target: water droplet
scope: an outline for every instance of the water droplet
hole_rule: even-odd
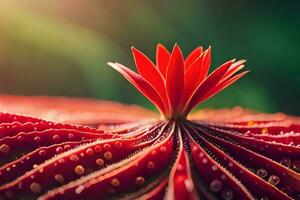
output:
[[[40,150],[39,153],[40,156],[45,156],[46,155],[46,151],[44,150]]]
[[[72,161],[77,162],[79,159],[80,158],[76,155],[74,154],[72,155],[68,158]]]
[[[154,169],[155,167],[155,166],[154,162],[150,161],[147,163],[147,168],[150,169]]]
[[[63,147],[57,147],[56,150],[57,153],[61,153],[63,151]]]
[[[233,191],[229,189],[226,189],[222,191],[222,196],[224,200],[229,200],[233,199],[233,195],[234,197],[233,192]]]
[[[184,181],[184,183],[185,187],[188,192],[192,192],[194,187],[193,182],[187,179]]]
[[[162,146],[161,148],[160,146],[160,151],[162,152],[166,152],[167,148],[166,150],[166,147]]]
[[[100,145],[96,145],[94,148],[95,152],[98,153],[102,151],[102,149]]]
[[[104,153],[104,157],[106,160],[110,160],[112,157],[112,153],[109,151],[108,151]]]
[[[82,175],[85,171],[84,167],[82,165],[78,165],[74,168],[74,172],[79,175]]]
[[[18,136],[17,138],[20,143],[23,139],[23,136]]]
[[[34,141],[38,142],[42,139],[38,136],[36,136],[35,138],[34,136]]]
[[[67,150],[68,150],[72,147],[69,145],[64,145],[64,149]]]
[[[30,190],[35,193],[40,193],[42,189],[40,184],[39,184],[35,182],[33,182],[30,186]]]
[[[122,147],[122,143],[118,141],[117,140],[114,144],[115,147],[117,148],[121,148]]]
[[[111,181],[111,185],[115,187],[118,187],[120,185],[120,181],[116,178],[113,178]]]
[[[135,180],[135,184],[139,186],[142,186],[145,182],[145,181],[144,177],[140,176],[138,176]]]
[[[44,168],[42,167],[41,167],[37,170],[41,173],[45,172],[44,171]]]
[[[111,149],[111,145],[109,144],[104,144],[103,149],[106,150],[110,150]]]
[[[278,176],[274,175],[271,175],[268,180],[269,183],[275,186],[275,185],[279,184],[280,180]]]
[[[268,132],[268,128],[263,128],[262,130],[261,128],[261,133],[264,134],[266,134]]]
[[[249,126],[254,126],[256,123],[254,121],[250,121],[246,124]]]
[[[63,183],[64,181],[64,177],[60,174],[56,174],[55,176],[54,174],[54,179],[60,183]]]
[[[96,159],[96,164],[101,167],[104,165],[104,160],[102,159]]]
[[[58,163],[61,164],[65,164],[65,160],[62,158],[58,160]]]
[[[177,169],[177,171],[182,171],[183,170],[183,166],[180,164],[178,164]]]
[[[58,135],[54,135],[53,138],[52,138],[54,142],[58,142],[60,138]]]
[[[296,160],[292,162],[292,169],[296,171],[296,172],[300,172],[300,160]]]
[[[7,154],[9,152],[10,148],[7,144],[2,144],[0,147],[0,152],[4,154]]]
[[[86,151],[86,155],[91,156],[93,155],[94,151],[90,148],[89,147]]]
[[[70,139],[74,138],[74,136],[71,132],[70,134],[69,132],[68,137]]]
[[[267,175],[267,171],[266,170],[261,168],[261,169],[258,170],[256,174],[260,177],[263,178],[265,178]]]
[[[205,164],[209,161],[205,158],[203,158],[202,161],[203,164]]]
[[[211,171],[217,171],[218,167],[217,169],[217,166],[213,165],[211,169],[213,170]]]
[[[197,145],[196,147],[195,145],[192,149],[193,152],[196,152],[198,149]]]
[[[281,159],[280,164],[281,164],[286,167],[289,168],[291,165],[291,160],[289,158],[285,157]]]
[[[84,186],[82,185],[78,186],[75,190],[75,193],[78,194],[79,194],[84,190]]]
[[[221,181],[217,180],[219,179],[214,179],[210,184],[209,186],[210,190],[214,192],[218,192],[222,189],[222,185]]]

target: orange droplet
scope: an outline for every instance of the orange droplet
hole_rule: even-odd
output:
[[[104,160],[102,159],[96,159],[96,164],[101,167],[104,165]]]
[[[10,149],[10,147],[6,144],[2,144],[0,147],[0,152],[4,154],[8,153]]]
[[[40,193],[42,188],[41,189],[41,185],[35,182],[33,182],[30,186],[30,190],[35,193]]]
[[[85,170],[83,166],[81,165],[77,165],[74,170],[76,174],[81,175],[85,172]]]
[[[120,181],[116,178],[113,178],[111,181],[111,185],[115,187],[118,187],[120,185]]]
[[[268,132],[268,128],[263,128],[261,131],[262,134],[266,134]]]
[[[110,160],[112,157],[112,153],[109,151],[108,151],[104,153],[104,157],[106,160]]]

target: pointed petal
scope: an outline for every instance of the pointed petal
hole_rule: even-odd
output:
[[[203,80],[204,77],[202,75],[203,69],[202,71],[203,65],[203,61],[205,54],[204,52],[185,72],[184,79],[184,85],[183,98],[182,105],[183,103],[183,106],[193,93],[196,87],[197,88],[200,85]]]
[[[150,59],[141,52],[135,48],[133,46],[132,51],[137,69],[140,75],[153,86],[159,94],[164,103],[165,108],[167,111],[168,107],[168,101],[166,93],[165,82],[162,75],[158,69],[155,66]]]
[[[191,64],[192,64],[199,58],[203,51],[203,47],[198,47],[192,51],[187,57],[185,60],[185,69],[188,69]]]
[[[222,82],[213,88],[205,95],[201,98],[199,99],[197,104],[199,104],[203,102],[217,94],[235,82],[249,72],[250,71],[247,71],[243,72],[239,74],[238,74],[231,78],[223,82]]]
[[[170,53],[162,44],[158,44],[157,46],[156,57],[156,64],[159,70],[163,76],[164,77],[166,77],[166,73],[168,65],[170,58]]]
[[[175,109],[180,105],[182,97],[182,92],[184,85],[184,62],[183,58],[182,53],[178,45],[175,45],[171,56],[167,71],[166,84],[167,93],[169,97],[170,101],[171,108],[173,109],[171,112],[175,114],[178,110],[174,110]]]
[[[223,79],[227,79],[228,78],[237,72],[244,68],[245,65],[243,64],[247,61],[245,60],[240,60],[238,61],[233,63],[227,72],[224,76]]]
[[[190,99],[185,110],[187,113],[194,107],[198,104],[199,100],[200,99],[208,92],[214,87],[217,85],[229,68],[233,62],[233,60],[230,60],[222,65],[209,75],[207,79],[200,84]]]
[[[199,75],[200,82],[206,78],[211,65],[211,48],[209,45],[209,47],[204,53],[203,64],[202,62],[201,73]]]
[[[163,100],[160,97],[159,93],[150,85],[148,81],[146,81],[143,77],[136,73],[132,71],[126,67],[120,64],[116,63],[108,63],[108,64],[120,73],[135,87],[146,97],[159,109],[162,114],[166,113],[164,106]]]

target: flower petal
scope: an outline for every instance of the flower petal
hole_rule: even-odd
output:
[[[156,55],[156,64],[159,70],[163,76],[164,77],[166,77],[166,74],[168,65],[170,58],[170,53],[162,44],[158,44],[157,46]]]
[[[250,71],[246,71],[244,72],[243,72],[227,80],[223,81],[210,90],[209,92],[199,99],[198,98],[198,103],[196,104],[199,104],[203,102],[217,94],[221,91],[235,82],[249,72]]]
[[[162,114],[166,113],[166,112],[163,101],[160,97],[160,96],[156,89],[152,87],[152,85],[141,76],[124,66],[120,64],[116,63],[108,63],[108,64],[120,73],[135,87],[146,97],[159,109]]]
[[[194,107],[198,104],[199,100],[200,99],[208,92],[219,83],[219,82],[230,67],[234,60],[230,60],[222,65],[209,75],[207,79],[202,82],[195,91],[194,93],[187,104],[185,111],[187,113]]]
[[[182,99],[182,93],[184,85],[184,62],[183,58],[182,53],[178,45],[176,44],[173,49],[169,64],[168,66],[166,80],[166,87],[169,98],[172,111],[171,110],[172,115],[177,114],[175,113],[179,111],[173,109],[178,109]]]
[[[199,58],[203,51],[203,47],[198,47],[192,51],[187,57],[185,60],[185,69],[188,69],[190,65],[191,65]]]
[[[158,69],[155,66],[150,59],[141,52],[135,48],[133,46],[132,50],[137,69],[140,75],[153,86],[159,94],[160,96],[163,101],[165,108],[165,110],[168,110],[168,99],[166,93],[165,82],[162,75]]]

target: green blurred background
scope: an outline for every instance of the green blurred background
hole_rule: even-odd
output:
[[[234,57],[247,59],[247,69],[251,70],[250,74],[228,89],[200,106],[218,108],[238,105],[266,112],[282,111],[291,114],[300,115],[299,101],[300,97],[300,38],[300,1],[228,0],[213,1],[209,0],[183,0],[179,1],[163,0],[156,1],[136,0],[45,0],[41,1],[33,0],[1,0],[0,8],[0,92],[12,94],[70,96],[89,97],[114,100],[123,102],[140,104],[152,108],[149,102],[118,74],[105,64],[109,61],[117,61],[131,67],[133,62],[129,46],[134,46],[141,50],[154,59],[156,43],[164,43],[170,50],[176,41],[182,48],[185,55],[194,48],[199,45],[207,46],[212,44],[213,62],[213,68]]]

